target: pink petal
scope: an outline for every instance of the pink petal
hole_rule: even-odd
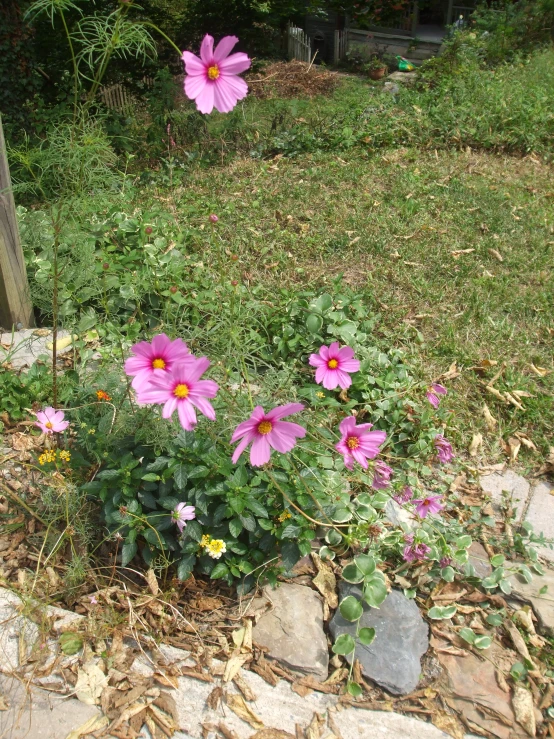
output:
[[[219,67],[221,71],[221,75],[225,77],[232,74],[239,74],[249,69],[251,65],[251,61],[246,53],[238,52],[219,62]]]
[[[314,353],[310,355],[309,360],[309,364],[314,367],[319,367],[325,365],[326,365],[326,360],[325,360],[318,354]]]
[[[367,469],[368,465],[366,455],[364,455],[362,451],[358,448],[351,451],[353,457],[363,468]]]
[[[214,84],[211,82],[207,82],[204,88],[201,92],[195,99],[196,104],[199,111],[204,114],[209,114],[212,112],[214,105]]]
[[[151,367],[151,358],[144,356],[136,356],[134,357],[130,357],[125,361],[124,366],[125,373],[128,375],[133,375],[139,372]]]
[[[261,466],[269,461],[271,452],[269,442],[265,436],[257,436],[253,442],[250,454],[250,461],[253,466]]]
[[[152,342],[152,353],[154,357],[160,357],[164,355],[171,345],[171,341],[168,336],[164,333],[153,336]]]
[[[214,398],[219,390],[219,387],[217,383],[211,380],[197,380],[193,385],[189,396],[191,400],[204,396],[210,398]]]
[[[306,429],[298,424],[292,422],[284,421],[275,421],[272,432],[276,431],[282,436],[288,436],[293,439],[298,438],[304,438],[306,434]]]
[[[211,420],[215,420],[216,418],[215,411],[211,403],[205,398],[200,396],[193,398],[189,396],[190,402],[206,417]]]
[[[343,371],[347,372],[352,373],[358,372],[360,368],[360,361],[355,359],[350,359],[344,360],[340,360],[339,368]]]
[[[201,76],[187,76],[185,79],[185,83],[184,87],[185,93],[189,99],[194,100],[199,96],[207,85],[210,84],[206,79],[205,75]]]
[[[431,386],[434,392],[439,395],[446,395],[448,391],[445,387],[440,384],[436,383]]]
[[[200,50],[200,57],[203,62],[208,65],[212,64],[214,60],[213,48],[214,38],[208,34],[206,34],[203,39]]]
[[[247,433],[244,437],[239,443],[235,449],[232,456],[232,462],[235,464],[242,453],[250,443],[257,436],[253,432],[249,434]]]
[[[234,47],[239,41],[238,37],[234,36],[224,36],[220,41],[216,47],[213,53],[213,58],[220,66],[222,61],[226,59],[229,55]]]
[[[188,51],[184,51],[182,57],[183,61],[185,65],[185,70],[188,75],[203,75],[205,78],[206,72],[206,66],[204,62],[195,55]]]
[[[342,420],[339,426],[340,432],[345,436],[352,432],[356,426],[356,420],[354,416],[348,416]]]
[[[341,360],[341,363],[350,359],[354,358],[354,350],[349,346],[344,346],[338,351],[337,356]]]
[[[177,402],[177,397],[173,396],[166,400],[162,413],[163,418],[170,418],[176,409],[178,401]]]
[[[133,388],[138,392],[136,393],[141,393],[145,391],[151,387],[151,380],[154,376],[154,372],[151,370],[143,370],[136,375],[133,380],[131,384]]]
[[[340,369],[335,370],[336,376],[338,383],[343,390],[347,389],[352,384],[352,380],[350,376],[347,372],[344,372]]]
[[[339,343],[337,342],[333,342],[329,347],[329,356],[330,358],[337,357],[339,354]]]
[[[207,369],[210,365],[210,361],[205,357],[199,357],[194,363],[178,364],[179,371],[176,376],[180,378],[182,377],[184,381],[192,382],[196,382]],[[217,392],[217,385],[216,390]]]
[[[48,418],[45,413],[41,411],[42,412],[38,412],[35,414],[38,420],[38,422],[44,424],[48,422]]]
[[[246,434],[247,435],[252,434],[253,439],[255,435],[255,429],[260,422],[256,420],[248,419],[248,420],[240,423],[236,428],[231,438],[231,443],[233,443]]]
[[[315,380],[317,384],[322,384],[325,378],[328,371],[327,364],[325,360],[320,367],[316,368]]]
[[[131,352],[136,355],[146,357],[144,358],[150,357],[152,352],[151,345],[147,342],[141,341],[131,347]]]
[[[329,348],[326,346],[321,346],[320,349],[319,353],[323,360],[327,361],[329,358]]]
[[[64,421],[57,424],[57,428],[55,430],[58,432],[64,431],[69,425],[69,423],[68,421]]]
[[[290,403],[281,406],[277,406],[267,413],[266,418],[271,421],[276,421],[291,414],[298,413],[304,410],[304,405],[300,403]]]
[[[54,423],[60,423],[64,420],[64,415],[63,411],[59,410],[52,415],[51,421]]]
[[[331,390],[336,388],[339,383],[339,379],[337,370],[332,370],[327,367],[322,368],[318,368],[316,372],[316,381],[317,379],[317,374],[319,371],[319,369],[323,369],[323,378],[321,383],[325,389]]]
[[[150,387],[149,389],[137,394],[136,401],[139,405],[158,404],[164,404],[170,398],[170,391]]]
[[[227,113],[232,111],[238,101],[237,97],[234,93],[231,85],[226,84],[226,82],[222,77],[215,81],[214,90],[214,106],[220,113]]]
[[[351,455],[345,455],[344,458],[344,462],[345,466],[348,470],[352,470],[354,466],[354,461]]]
[[[181,425],[185,430],[193,430],[197,422],[195,411],[191,403],[186,401],[180,401],[177,406],[178,414]]]

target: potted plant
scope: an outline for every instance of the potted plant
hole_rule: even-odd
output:
[[[369,61],[366,66],[366,68],[370,78],[373,80],[379,80],[386,74],[387,70],[387,66],[382,59],[377,56],[373,56]]]

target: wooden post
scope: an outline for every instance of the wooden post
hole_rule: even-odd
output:
[[[0,326],[10,332],[14,326],[16,329],[34,327],[33,307],[31,303],[23,253],[20,242],[6,149],[3,132],[1,114],[0,117]]]

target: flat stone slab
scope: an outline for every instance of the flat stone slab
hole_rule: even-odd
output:
[[[554,484],[547,481],[541,481],[532,486],[530,496],[531,501],[526,515],[525,520],[533,525],[534,532],[538,534],[542,532],[547,539],[554,540]],[[541,547],[534,545],[541,556],[550,562],[554,562],[554,549],[549,546],[545,546]]]
[[[533,573],[533,580],[528,584],[521,575],[517,574],[511,575],[509,579],[512,586],[512,592],[510,597],[520,600],[531,605],[538,619],[540,628],[550,636],[554,636],[554,571],[546,568],[544,576],[540,576]]]
[[[32,366],[41,355],[45,355],[52,359],[52,350],[47,348],[47,344],[52,343],[52,331],[47,329],[23,329],[12,333],[1,333],[0,338],[0,363],[9,362],[14,368],[19,369]],[[69,336],[69,331],[58,330],[58,340]],[[58,349],[57,354],[61,355],[70,351],[72,347],[70,345],[62,349]]]
[[[8,706],[8,710],[0,711],[0,736],[9,739],[65,739],[69,734],[82,726],[95,715],[100,715],[99,709],[86,705],[78,700],[28,686],[16,678],[0,675],[0,692]]]
[[[507,470],[502,473],[494,473],[480,476],[479,481],[482,489],[492,498],[493,507],[500,514],[500,508],[503,501],[503,491],[507,492],[511,498],[517,523],[520,522],[526,504],[529,497],[531,486],[527,480],[512,470]]]
[[[417,686],[421,672],[420,658],[426,652],[429,645],[428,626],[423,619],[415,602],[407,599],[400,591],[392,590],[378,609],[372,608],[363,602],[363,614],[360,620],[360,626],[374,628],[376,633],[374,641],[368,646],[357,643],[355,655],[361,661],[363,674],[392,693],[398,695],[411,693]],[[334,638],[343,633],[350,633],[354,638],[357,625],[345,620],[337,609],[329,625],[331,633]],[[357,586],[342,582],[340,586],[340,600],[351,594],[361,600],[361,590]]]
[[[264,588],[264,598],[271,603],[272,609],[263,615],[252,629],[253,641],[269,649],[269,656],[300,672],[313,675],[322,680],[327,679],[329,656],[327,641],[323,628],[323,607],[321,597],[309,587],[296,584],[283,583],[276,590],[269,587]],[[263,605],[264,599],[255,599],[251,608],[256,609]]]

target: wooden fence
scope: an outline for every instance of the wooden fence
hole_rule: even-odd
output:
[[[334,64],[338,64],[341,60],[345,59],[348,47],[348,30],[335,30],[334,39],[334,47],[333,51],[334,59],[333,58]]]
[[[310,39],[303,30],[290,24],[287,28],[288,52],[288,58],[310,63],[312,55]]]

